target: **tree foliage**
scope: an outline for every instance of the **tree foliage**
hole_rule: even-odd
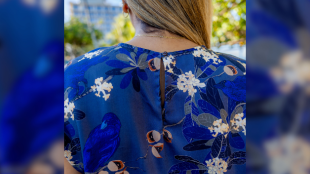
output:
[[[213,5],[214,11],[213,18],[212,45],[217,46],[225,44],[230,44],[230,45],[238,43],[241,45],[245,45],[246,33],[246,0],[213,0]]]
[[[94,48],[92,44],[93,44],[91,37],[91,34],[87,25],[87,24],[80,21],[76,18],[72,18],[69,22],[65,23],[64,30],[64,42],[66,46],[66,54],[73,54],[74,57],[78,56],[85,53],[85,52],[89,51]],[[102,39],[103,35],[102,31],[95,29],[92,25],[92,29],[94,32],[97,40]],[[68,49],[69,51],[71,53],[68,53]],[[67,48],[70,47],[70,49]]]
[[[126,42],[130,40],[134,37],[135,33],[135,30],[130,21],[129,17],[126,18],[122,15],[120,15],[116,17],[114,22],[113,25],[113,29],[108,35],[107,33],[107,38],[109,42],[110,45],[114,45],[120,43]]]
[[[232,45],[237,43],[241,45],[245,45],[246,33],[246,0],[213,0],[213,7],[214,11],[213,16],[212,46],[218,46],[228,44]],[[64,40],[66,47],[69,45],[71,52],[71,57],[80,55],[93,49],[94,49],[92,44],[91,35],[89,31],[86,23],[80,22],[77,18],[73,18],[65,24],[64,36]],[[134,27],[132,25],[129,16],[127,19],[121,14],[114,19],[113,28],[111,32],[107,34],[103,40],[103,35],[100,30],[94,29],[95,35],[101,46],[109,46],[128,41],[134,37],[135,31]],[[69,52],[66,52],[67,57],[68,56]]]

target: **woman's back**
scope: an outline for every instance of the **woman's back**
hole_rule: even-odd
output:
[[[145,42],[144,48],[138,47],[123,43],[110,47],[97,49],[75,59],[65,67],[65,155],[68,160],[78,171],[88,173],[113,173],[117,172],[140,173],[188,173],[220,173],[232,171],[236,173],[245,172],[245,142],[245,62],[232,56],[213,52],[202,46],[171,52],[170,50],[181,48],[176,45],[164,52],[156,49],[152,51],[145,48],[149,42]],[[160,82],[162,78],[165,82],[161,91]],[[164,73],[164,77],[159,74],[161,69]],[[164,97],[164,106],[160,103]]]

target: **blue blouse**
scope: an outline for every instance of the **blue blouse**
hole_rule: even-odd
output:
[[[64,105],[65,157],[74,168],[82,173],[117,174],[189,174],[202,174],[245,173],[246,154],[245,149],[246,125],[246,70],[245,61],[229,55],[214,52],[201,46],[181,51],[160,53],[122,43],[115,46],[95,49],[69,62],[65,67],[65,98]],[[165,97],[164,110],[161,106],[160,87],[160,64],[162,58],[165,69]]]

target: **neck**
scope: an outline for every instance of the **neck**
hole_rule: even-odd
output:
[[[179,37],[181,36],[177,35],[165,30],[158,30],[160,29],[156,30],[158,29],[151,31],[153,32],[144,32],[143,29],[139,28],[141,29],[137,29],[135,35],[135,36],[140,35],[145,35],[154,36],[158,36],[173,37]]]

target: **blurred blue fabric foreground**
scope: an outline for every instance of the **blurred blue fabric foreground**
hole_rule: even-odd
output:
[[[64,49],[63,44],[63,1],[57,0],[46,1],[12,0],[2,0],[0,3],[0,114],[0,173],[63,173],[63,119],[62,115],[63,109],[63,54]]]
[[[310,0],[251,0],[247,2],[247,61],[248,65],[247,70],[247,114],[248,118],[247,123],[248,130],[247,141],[247,170],[249,174],[266,173],[271,173],[282,174],[286,173],[303,174],[310,173],[310,84],[310,22],[309,18],[310,14],[309,8],[310,6]]]

